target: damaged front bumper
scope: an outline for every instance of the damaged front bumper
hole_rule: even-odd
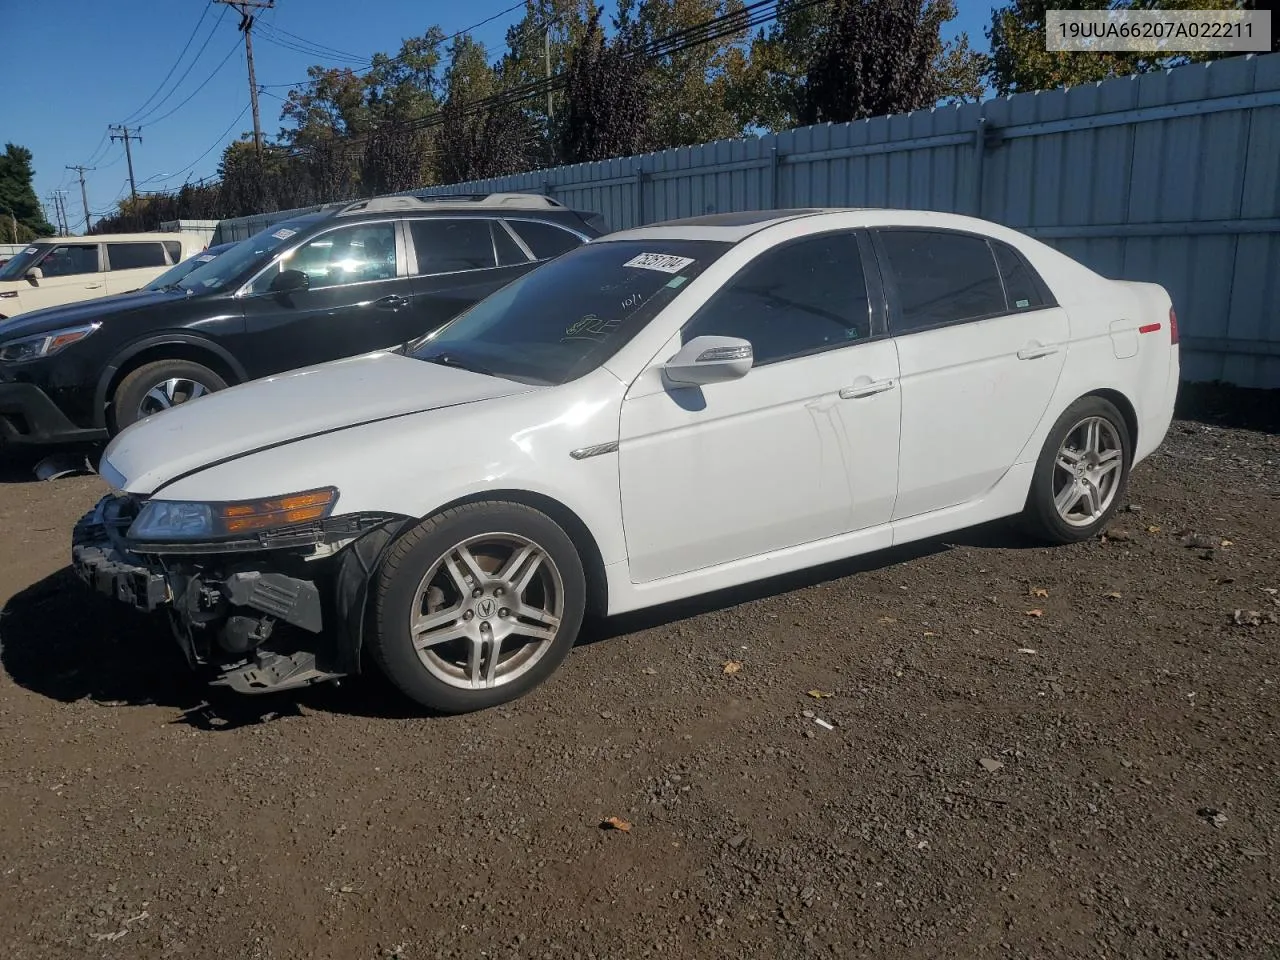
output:
[[[134,497],[112,495],[105,497],[75,525],[72,540],[72,566],[79,578],[94,590],[145,613],[164,615],[191,668],[213,674],[211,682],[246,694],[284,690],[336,679],[359,671],[365,607],[369,581],[387,545],[403,523],[403,518],[369,517],[350,522],[304,547],[246,550],[244,545],[201,545],[188,553],[143,553],[126,536],[140,504]]]

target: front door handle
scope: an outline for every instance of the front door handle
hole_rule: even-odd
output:
[[[896,380],[890,379],[872,381],[867,378],[860,378],[855,384],[840,390],[838,395],[843,399],[853,399],[869,397],[896,388]]]
[[[1060,348],[1056,345],[1044,345],[1034,342],[1025,346],[1017,352],[1017,357],[1022,360],[1034,359],[1056,354]]]
[[[407,298],[397,295],[389,295],[374,301],[372,305],[377,308],[394,310],[408,306],[409,302]]]
[[[103,287],[103,283],[95,283],[93,284],[89,284],[85,285],[85,289],[99,289]]]

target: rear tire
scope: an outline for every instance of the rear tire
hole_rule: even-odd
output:
[[[1062,414],[1049,433],[1037,462],[1022,520],[1030,535],[1051,544],[1066,544],[1088,540],[1097,535],[1112,518],[1126,490],[1132,459],[1132,439],[1126,421],[1114,405],[1101,397],[1089,396],[1076,401]]]
[[[144,364],[128,374],[117,387],[112,398],[112,420],[114,431],[118,433],[139,420],[210,393],[224,389],[229,385],[219,374],[200,364],[188,360],[168,359]]]
[[[375,661],[395,686],[416,702],[435,712],[453,714],[482,710],[524,695],[550,676],[568,654],[582,625],[587,589],[583,563],[569,535],[549,517],[529,507],[505,501],[485,501],[448,509],[424,521],[397,540],[378,571],[374,595],[374,628],[368,644]]]

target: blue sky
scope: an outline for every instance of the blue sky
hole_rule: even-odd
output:
[[[223,146],[252,127],[243,47],[236,11],[204,0],[166,0],[129,8],[92,0],[52,0],[43,4],[16,3],[5,14],[5,91],[0,104],[0,142],[16,142],[34,152],[37,194],[44,202],[52,191],[63,188],[73,231],[83,227],[78,179],[65,165],[82,164],[98,168],[86,173],[90,208],[95,217],[109,211],[128,188],[123,144],[105,139],[107,124],[126,122],[139,128],[143,140],[132,144],[138,190],[156,190],[214,174]],[[280,97],[316,63],[359,68],[361,63],[339,60],[338,52],[366,58],[376,51],[396,52],[403,37],[420,34],[436,23],[447,33],[462,30],[513,5],[516,0],[476,0],[466,4],[441,0],[381,0],[374,8],[353,7],[349,0],[277,0],[275,8],[263,12],[253,36],[257,81]],[[966,29],[974,46],[985,49],[983,31],[990,18],[990,0],[956,0],[960,15],[947,27],[947,36]],[[473,35],[492,49],[501,49],[507,26],[521,16],[517,9],[474,29]],[[264,134],[278,131],[280,99],[260,97]],[[336,51],[330,58],[286,48],[299,43],[298,37]],[[192,42],[175,71],[161,86],[190,37]]]

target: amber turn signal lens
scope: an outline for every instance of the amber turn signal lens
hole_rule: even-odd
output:
[[[329,514],[336,500],[337,492],[333,487],[279,497],[240,503],[226,504],[220,508],[219,513],[225,531],[230,534],[243,533],[323,519]]]

